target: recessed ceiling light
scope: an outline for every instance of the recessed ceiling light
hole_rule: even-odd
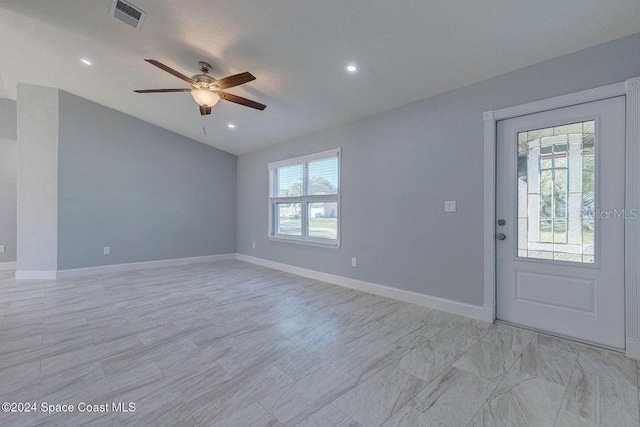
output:
[[[355,65],[351,64],[346,67],[347,72],[351,73],[355,73],[357,71],[357,67]]]
[[[85,64],[85,65],[89,65],[89,66],[93,64],[88,60],[86,59],[81,59],[81,62]]]
[[[232,123],[229,123],[228,126],[228,128],[233,129],[237,128],[236,127],[236,125]]]

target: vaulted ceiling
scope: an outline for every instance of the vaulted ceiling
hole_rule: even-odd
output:
[[[57,87],[231,153],[240,154],[399,106],[594,45],[640,32],[640,6],[637,0],[313,0],[131,0],[148,15],[140,31],[135,30],[109,16],[111,0],[0,0],[0,95],[15,98],[17,81]],[[269,105],[261,112],[221,101],[206,119],[207,135],[203,133],[204,120],[189,94],[135,95],[133,89],[183,87],[183,82],[142,61],[146,58],[154,58],[188,75],[197,73],[197,62],[204,59],[212,64],[214,78],[244,71],[251,71],[258,80],[228,91]],[[344,71],[347,64],[356,63],[358,71],[351,75]],[[94,64],[88,67],[79,61],[87,58]]]

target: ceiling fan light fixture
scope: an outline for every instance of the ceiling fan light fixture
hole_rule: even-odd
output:
[[[153,59],[145,59],[145,61],[176,77],[185,82],[190,84],[191,88],[175,89],[154,89],[134,90],[134,92],[147,94],[160,93],[171,93],[190,92],[193,98],[200,108],[201,115],[206,115],[211,114],[211,108],[217,104],[222,99],[225,101],[262,111],[267,107],[264,104],[222,91],[226,89],[236,87],[252,81],[256,79],[251,73],[245,72],[225,77],[217,80],[206,73],[211,69],[209,64],[203,62],[199,63],[200,68],[203,73],[189,77]]]
[[[191,91],[191,95],[198,105],[205,107],[212,107],[216,105],[220,99],[220,97],[218,94],[207,89],[194,89]]]

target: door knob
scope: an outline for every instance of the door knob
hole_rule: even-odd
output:
[[[506,239],[506,235],[503,233],[498,233],[497,235],[497,239],[500,240],[504,240]]]

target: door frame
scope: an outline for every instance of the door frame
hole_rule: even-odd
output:
[[[496,320],[497,279],[496,274],[496,161],[497,139],[496,125],[498,121],[620,96],[626,96],[626,134],[625,209],[631,212],[637,212],[640,205],[640,141],[640,76],[622,82],[570,94],[497,110],[483,112],[484,130],[484,303],[484,309],[490,313],[492,321]],[[625,221],[625,316],[626,356],[640,361],[640,230],[639,219]]]

